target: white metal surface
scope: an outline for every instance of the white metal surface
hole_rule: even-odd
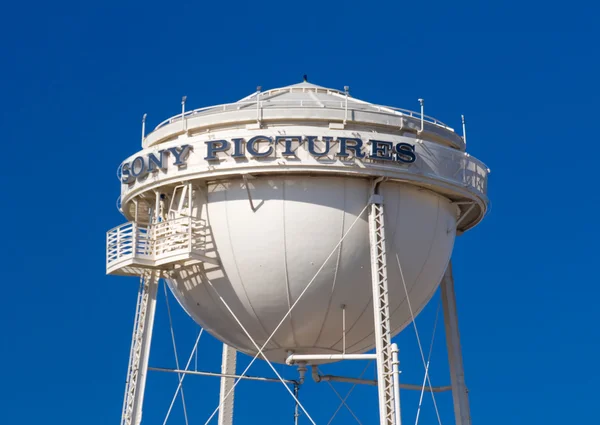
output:
[[[132,219],[132,200],[147,191],[169,184],[176,184],[186,181],[208,180],[243,174],[278,174],[284,168],[286,172],[315,173],[380,176],[407,181],[428,187],[434,185],[436,190],[456,199],[469,199],[476,202],[478,211],[463,224],[468,229],[481,220],[487,208],[487,166],[465,153],[465,141],[451,128],[435,119],[416,112],[374,104],[348,96],[346,92],[317,86],[306,82],[290,86],[256,93],[232,104],[212,106],[185,112],[162,123],[144,139],[144,149],[126,160],[130,161],[141,155],[154,154],[186,144],[191,148],[185,167],[167,167],[147,178],[122,186],[123,212]],[[243,151],[244,160],[232,157],[231,153],[221,153],[217,162],[206,160],[207,144],[212,140],[249,139],[258,135],[273,137],[287,135],[330,137],[335,141],[339,137],[361,138],[367,144],[370,139],[413,144],[417,155],[417,161],[409,167],[400,167],[396,164],[364,158],[343,158],[332,155],[320,158],[309,155],[304,142],[295,151],[296,157],[282,156],[283,146],[274,146],[273,156],[255,158]],[[323,147],[320,141],[319,150]]]
[[[107,255],[106,260],[108,269],[115,264],[136,258],[141,261],[146,260],[151,260],[150,254],[151,250],[148,235],[148,228],[144,226],[140,226],[133,222],[128,222],[107,231]]]
[[[374,139],[397,143],[408,143],[415,146],[416,161],[408,167],[396,163],[369,159],[343,158],[336,156],[336,148],[332,146],[330,155],[318,158],[310,154],[304,143],[296,148],[294,157],[283,156],[284,146],[273,146],[273,152],[269,157],[258,158],[248,155],[242,160],[232,157],[231,153],[218,153],[219,161],[207,161],[207,142],[216,138],[228,140],[237,139],[247,139],[259,135],[274,138],[281,135],[279,127],[269,127],[256,130],[237,129],[221,130],[215,134],[202,132],[183,136],[173,141],[164,142],[156,148],[148,148],[126,159],[130,162],[137,157],[155,153],[160,149],[174,148],[185,143],[192,148],[184,168],[169,166],[148,178],[121,185],[122,209],[129,218],[133,218],[132,200],[137,196],[166,184],[175,184],[184,180],[207,181],[218,179],[237,178],[244,174],[271,176],[275,177],[283,172],[300,174],[341,175],[352,177],[385,177],[393,180],[410,182],[416,185],[433,189],[454,200],[473,201],[477,210],[463,224],[463,228],[470,228],[481,220],[487,208],[487,187],[488,169],[482,162],[460,150],[445,146],[420,136],[379,133],[364,129],[331,130],[315,125],[295,125],[285,126],[285,134],[311,135],[321,137],[359,137],[365,142],[364,151],[368,150],[367,141]],[[317,142],[318,150],[324,150],[323,143]]]
[[[235,380],[235,378],[222,376],[220,384],[220,402],[221,408],[218,415],[218,425],[232,425],[234,404],[234,397],[235,393],[233,387]],[[237,353],[235,349],[223,343],[222,361],[221,366],[221,373],[225,375],[235,376],[236,370],[236,357]]]
[[[465,381],[458,323],[452,266],[450,262],[444,275],[441,286],[442,290],[442,299],[447,345],[448,357],[450,369],[452,392],[454,405],[455,421],[456,425],[471,425],[470,407],[468,397],[468,392]]]
[[[379,400],[380,425],[395,425],[394,383],[392,365],[391,340],[391,314],[389,298],[387,265],[386,240],[383,199],[378,190],[381,181],[377,181],[374,186],[369,214],[369,232],[370,240],[372,295],[373,305],[374,328],[376,351],[376,362]]]
[[[301,362],[307,362],[308,364],[312,364],[317,362],[330,361],[353,360],[372,360],[376,359],[376,354],[290,354],[286,360],[286,364],[291,365]]]
[[[141,279],[135,316],[130,356],[122,414],[121,425],[137,425],[141,423],[144,394],[154,319],[156,304],[156,297],[159,277],[157,272],[149,271]]]
[[[308,83],[296,85],[285,88],[272,90],[262,93],[258,92],[250,97],[233,103],[209,106],[188,111],[165,120],[156,126],[155,131],[170,124],[197,117],[255,108],[260,116],[260,110],[267,109],[274,110],[278,109],[301,108],[305,109],[316,108],[338,109],[343,111],[346,118],[348,109],[356,111],[369,111],[413,118],[419,122],[423,121],[453,131],[449,126],[434,118],[415,111],[401,108],[374,104],[355,99],[342,92],[333,89],[329,89]],[[301,95],[306,93],[318,94],[313,99]]]
[[[257,351],[226,311],[220,306],[207,282],[211,281],[260,346],[275,328],[353,221],[365,207],[370,196],[371,180],[336,177],[291,177],[257,178],[250,181],[255,210],[250,209],[243,179],[216,183],[208,186],[206,197],[198,190],[194,216],[207,221],[207,244],[213,247],[221,266],[200,264],[174,270],[167,279],[174,293],[187,312],[209,332],[228,344],[250,355]],[[371,280],[368,221],[362,216],[266,348],[265,353],[270,360],[284,363],[288,350],[298,354],[341,354],[343,349],[342,317],[344,304],[346,319],[346,354],[362,353],[374,347],[372,292],[367,282]],[[420,311],[436,290],[451,254],[455,236],[456,207],[443,197],[407,184],[384,182],[380,188],[386,200],[387,250],[390,260],[398,253],[406,261],[405,280],[416,312]],[[392,267],[388,272],[390,284],[391,334],[396,335],[411,319],[398,269]]]

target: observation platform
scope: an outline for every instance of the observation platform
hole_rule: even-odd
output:
[[[195,219],[191,217],[180,217],[144,226],[133,222],[128,222],[112,229],[107,232],[107,242],[106,273],[113,275],[129,275],[140,276],[145,270],[152,269],[167,270],[178,266],[185,266],[205,262],[218,265],[217,259],[206,256],[206,223],[202,220]]]

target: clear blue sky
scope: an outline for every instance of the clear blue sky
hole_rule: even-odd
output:
[[[600,104],[597,7],[576,2],[310,2],[106,2],[6,2],[0,15],[0,116],[2,147],[2,288],[0,299],[0,424],[48,423],[101,425],[119,422],[137,285],[136,279],[105,276],[105,231],[123,221],[115,206],[119,188],[115,173],[119,161],[139,149],[140,116],[147,111],[151,127],[177,112],[183,94],[192,108],[233,101],[252,93],[257,85],[270,88],[299,82],[305,72],[315,84],[339,88],[349,85],[354,96],[374,102],[416,109],[418,97],[426,100],[426,112],[459,129],[461,112],[468,118],[469,152],[491,166],[491,212],[481,225],[457,240],[454,257],[461,335],[474,424],[597,424],[600,345],[599,319],[600,280],[596,273],[599,250],[597,169],[600,151],[596,129]],[[243,384],[236,399],[237,424],[292,424],[293,402],[278,384]],[[188,378],[187,391],[191,423],[202,424],[217,404],[217,380]],[[173,375],[150,376],[144,424],[161,424],[177,380]],[[325,384],[307,384],[301,396],[319,424],[325,424],[337,406],[337,398]],[[161,296],[151,363],[157,366],[174,366],[164,302]],[[424,372],[417,355],[414,334],[410,328],[399,337],[404,382],[420,382]],[[375,390],[361,387],[348,400],[364,425],[377,423]],[[431,373],[436,384],[448,384],[443,332],[436,335]],[[197,329],[179,308],[174,307],[180,351],[189,352]],[[218,342],[203,336],[200,368],[218,370]],[[416,321],[428,346],[438,297]],[[403,394],[404,423],[414,423],[418,394]],[[453,423],[449,394],[437,396],[444,424]],[[335,365],[325,372],[357,374],[364,365]],[[426,399],[421,424],[436,424],[430,400]],[[352,417],[345,411],[332,424],[352,423]],[[171,424],[182,423],[178,404]],[[263,364],[250,373],[268,373]],[[335,386],[343,395],[349,386]]]

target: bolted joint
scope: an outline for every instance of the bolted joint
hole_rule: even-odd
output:
[[[318,372],[318,368],[316,365],[312,365],[311,368],[311,375],[314,382],[317,383],[321,382],[321,377]]]
[[[300,361],[302,362],[298,362],[298,366],[299,380],[298,379],[299,384],[303,384],[305,379],[305,375],[307,371],[307,363],[304,361]]]

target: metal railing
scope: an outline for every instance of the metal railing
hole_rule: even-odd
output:
[[[129,222],[112,229],[107,232],[107,266],[119,261],[136,257],[149,257],[149,248],[148,229],[144,227],[140,227],[135,223]]]
[[[268,100],[260,101],[254,100],[240,101],[233,103],[222,104],[190,110],[172,117],[158,124],[153,131],[155,131],[169,124],[197,116],[207,116],[224,112],[242,110],[249,110],[266,108],[271,110],[275,109],[304,108],[335,109],[345,110],[345,99],[340,99],[340,101],[322,100]],[[427,122],[452,131],[454,130],[444,123],[430,116],[422,115],[418,112],[405,109],[381,105],[366,103],[350,98],[348,105],[349,110],[387,113],[392,115],[409,117]]]
[[[421,143],[419,145],[417,161],[415,164],[418,168],[418,172],[424,175],[443,180],[456,184],[456,183],[470,190],[486,196],[489,170],[485,164],[463,152],[453,149],[438,145]]]
[[[170,254],[184,250],[191,252],[195,250],[200,250],[205,246],[206,236],[206,228],[204,220],[197,220],[190,217],[180,217],[162,222],[156,223],[151,226],[153,237],[153,253],[156,258],[166,254]]]
[[[141,226],[132,221],[116,227],[107,232],[107,268],[125,260],[140,260],[155,261],[165,256],[204,250],[206,239],[206,226],[204,221],[195,219],[191,217],[182,217],[152,224],[148,226]]]

